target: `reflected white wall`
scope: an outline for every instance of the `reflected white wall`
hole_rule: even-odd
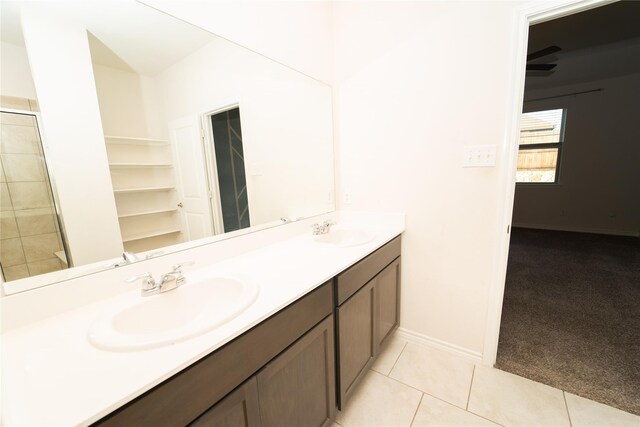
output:
[[[86,30],[66,20],[54,11],[26,8],[22,12],[22,24],[25,42],[43,122],[45,149],[49,148],[48,158],[57,190],[67,240],[74,264],[80,265],[115,257],[123,252],[101,123]]]

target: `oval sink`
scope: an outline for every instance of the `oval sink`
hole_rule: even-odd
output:
[[[326,234],[318,235],[313,238],[314,242],[329,247],[341,247],[339,248],[358,246],[370,242],[375,236],[371,233],[361,229],[351,228],[344,228],[334,227]]]
[[[259,286],[254,282],[225,277],[214,277],[191,282],[187,278],[187,283],[177,289],[148,297],[137,296],[133,302],[103,315],[94,322],[89,331],[89,340],[95,347],[115,351],[126,351],[152,348],[176,343],[209,331],[239,315],[256,300],[259,292]]]

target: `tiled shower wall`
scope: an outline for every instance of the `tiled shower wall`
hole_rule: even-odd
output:
[[[56,216],[50,184],[36,122],[33,116],[8,113],[1,113],[0,124],[1,135],[0,147],[0,262],[5,280],[10,281],[62,269],[68,267],[55,252],[64,257],[61,234]],[[0,100],[1,107],[29,111],[37,111],[36,101],[3,96]]]

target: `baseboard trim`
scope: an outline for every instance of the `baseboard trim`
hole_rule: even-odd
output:
[[[515,223],[511,223],[513,228],[524,228],[545,230],[575,232],[610,235],[633,237],[640,237],[640,231],[635,231],[613,230],[593,228],[583,227],[572,227],[558,226],[539,224],[533,224]]]
[[[420,334],[416,332],[399,327],[395,335],[410,342],[423,345],[448,352],[465,358],[475,363],[482,363],[482,353],[475,351],[440,340]]]

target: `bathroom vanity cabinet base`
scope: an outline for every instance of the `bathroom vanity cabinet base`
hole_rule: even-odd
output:
[[[306,426],[323,427],[331,424],[335,415],[335,386],[333,316],[329,316],[268,364],[260,371],[192,423],[190,427],[261,427]]]
[[[335,415],[335,378],[334,327],[333,316],[329,316],[264,368],[257,376],[262,427],[303,426],[314,426],[323,427],[331,424]]]
[[[401,242],[399,236],[349,269],[337,276],[335,283],[336,307],[337,380],[338,386],[337,400],[339,409],[343,408],[351,393],[372,364],[377,356],[383,343],[399,325],[400,278],[400,250]]]
[[[258,391],[256,377],[252,378],[239,387],[211,409],[206,412],[192,423],[190,427],[261,427],[258,399]]]
[[[333,312],[332,281],[326,283],[217,350],[96,423],[102,426],[184,426],[193,421],[254,374],[280,353]]]
[[[225,345],[94,424],[104,426],[202,426],[231,427],[330,426],[335,416],[336,408],[343,408],[348,398],[377,356],[381,347],[398,325],[400,293],[401,240],[398,236],[345,271]]]

